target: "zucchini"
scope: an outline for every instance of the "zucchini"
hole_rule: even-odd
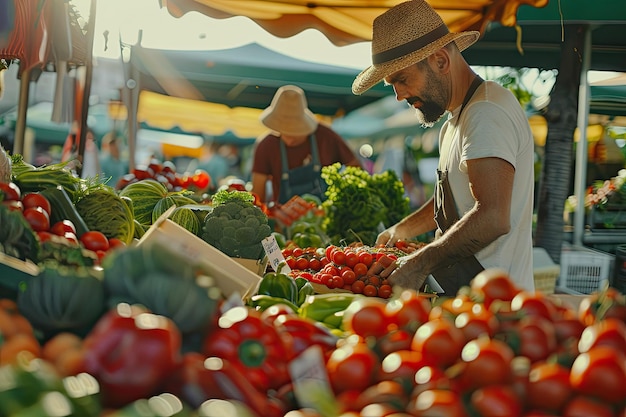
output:
[[[60,186],[43,189],[39,192],[49,200],[51,207],[50,223],[53,225],[58,221],[67,220],[71,221],[75,226],[77,234],[77,238],[80,238],[83,234],[89,230],[85,222],[76,209],[64,187],[59,185]]]

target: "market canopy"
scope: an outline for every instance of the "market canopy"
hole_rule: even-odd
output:
[[[392,93],[391,89],[380,84],[361,96],[352,95],[351,86],[359,70],[301,60],[278,53],[254,43],[239,47],[220,50],[192,51],[152,49],[136,46],[132,46],[130,62],[140,89],[176,97],[222,104],[231,107],[267,108],[278,87],[287,84],[296,84],[306,92],[309,107],[314,113],[333,116],[344,114]]]
[[[626,7],[623,0],[579,1],[560,1],[552,0],[543,8],[520,6],[517,16],[518,28],[508,27],[495,23],[489,25],[478,42],[462,53],[470,65],[524,67],[533,67],[545,69],[558,69],[563,43],[563,26],[567,24],[588,24],[591,30],[591,43],[590,70],[626,72]]]
[[[286,38],[297,34],[306,29],[315,29],[321,32],[333,43],[340,46],[358,42],[371,40],[373,20],[388,9],[406,0],[269,0],[261,1],[239,0],[159,0],[162,7],[166,8],[173,16],[178,17],[192,11],[198,12],[214,18],[227,18],[235,16],[246,16],[275,36]],[[506,26],[515,26],[517,8],[522,4],[528,4],[538,8],[547,4],[548,0],[426,0],[439,13],[451,31],[476,30],[483,31],[489,21],[497,21]]]

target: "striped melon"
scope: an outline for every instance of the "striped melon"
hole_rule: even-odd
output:
[[[189,208],[183,207],[179,207],[174,210],[174,212],[170,215],[169,219],[176,223],[190,232],[197,236],[200,232],[200,222],[198,218],[194,212]]]
[[[168,195],[168,189],[157,181],[150,179],[146,179],[128,185],[118,193],[122,197],[128,197],[132,202],[134,217],[141,225],[148,226],[152,225],[152,213],[157,203]]]

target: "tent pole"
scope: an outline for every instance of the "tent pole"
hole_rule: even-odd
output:
[[[591,41],[592,31],[590,27],[586,25],[582,65],[580,77],[578,108],[578,119],[579,141],[576,151],[575,192],[577,204],[574,215],[573,244],[577,246],[583,246],[583,236],[585,228],[585,210],[586,180],[588,153],[588,142],[587,131],[589,115],[589,104],[590,88],[587,75],[590,67],[591,53]]]
[[[22,73],[20,78],[19,101],[15,129],[15,133],[12,154],[23,154],[24,148],[24,142],[27,118],[27,111],[29,104],[30,76],[31,70],[26,68]]]

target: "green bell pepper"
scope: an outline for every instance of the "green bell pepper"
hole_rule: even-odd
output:
[[[259,285],[259,288],[257,294],[283,298],[292,303],[296,304],[298,300],[298,288],[294,279],[287,274],[272,272],[267,272],[263,277]]]
[[[296,304],[299,306],[303,304],[307,296],[315,294],[315,291],[310,281],[306,279],[298,276],[295,280],[298,290],[298,295]]]

